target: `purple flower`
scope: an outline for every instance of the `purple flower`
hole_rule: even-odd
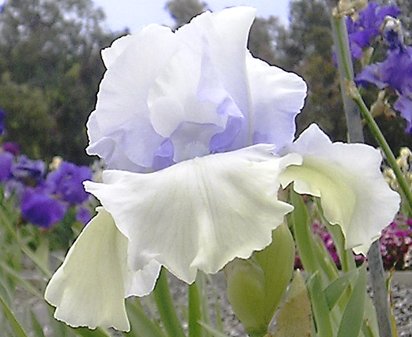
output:
[[[27,188],[24,193],[20,205],[23,218],[35,225],[45,228],[50,228],[50,227],[63,219],[66,212],[67,206],[45,192],[43,188]]]
[[[407,122],[406,130],[410,132],[412,128],[412,47],[399,46],[398,48],[388,50],[387,57],[383,62],[372,64],[364,68],[362,72],[356,77],[358,84],[363,85],[370,83],[375,85],[381,89],[388,87],[396,91],[398,95],[398,98],[394,105],[395,108]]]
[[[92,219],[92,215],[89,209],[81,206],[77,208],[76,213],[76,220],[85,225],[86,224]]]
[[[412,228],[411,219],[407,219],[403,216],[399,215],[387,228],[385,228],[380,239],[381,250],[384,266],[387,269],[403,269],[405,265],[407,253],[412,243]]]
[[[11,169],[13,160],[13,156],[11,153],[5,152],[0,152],[0,183],[9,179],[11,175]]]
[[[13,142],[4,142],[2,145],[2,147],[3,151],[8,152],[14,155],[15,156],[19,155],[20,151],[20,147],[17,143]]]
[[[412,98],[410,95],[406,96],[404,95],[400,95],[394,104],[394,108],[401,113],[401,115],[406,121],[407,122],[405,130],[409,133],[412,133]]]
[[[15,179],[25,183],[30,186],[36,186],[43,181],[44,176],[46,168],[45,163],[40,160],[32,160],[27,158],[27,157],[23,155],[18,158],[17,162],[12,167],[12,174]]]
[[[84,190],[83,181],[92,179],[92,173],[89,167],[83,166],[78,166],[72,163],[66,162],[62,162],[58,168],[58,169],[48,174],[46,180],[46,184],[50,193],[55,194],[63,200],[71,204],[79,204],[85,201],[90,195]]]
[[[352,56],[356,59],[360,59],[362,56],[362,49],[370,45],[375,38],[380,34],[380,29],[386,16],[398,17],[400,11],[398,7],[394,5],[380,6],[374,2],[370,2],[359,14],[358,20],[354,20],[350,17],[348,17],[346,22],[348,31]]]

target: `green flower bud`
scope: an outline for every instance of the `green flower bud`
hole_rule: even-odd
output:
[[[293,273],[293,269],[295,252],[294,241],[287,225],[283,224],[273,231],[272,239],[272,243],[263,250],[255,253],[247,260],[237,259],[230,263],[226,269],[227,283],[227,295],[234,312],[243,325],[250,336],[264,336],[268,329],[269,324],[285,292]]]

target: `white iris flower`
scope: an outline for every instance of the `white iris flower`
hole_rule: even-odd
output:
[[[99,89],[97,104],[88,121],[89,153],[98,155],[106,161],[109,169],[103,173],[103,183],[86,182],[85,187],[103,203],[98,214],[85,228],[70,250],[64,262],[48,284],[45,298],[57,308],[55,317],[73,326],[112,326],[121,330],[129,330],[129,325],[123,299],[131,295],[144,296],[153,290],[161,265],[186,283],[193,283],[198,271],[214,274],[235,258],[248,258],[254,251],[264,249],[271,241],[271,232],[283,222],[284,215],[292,211],[294,207],[276,198],[279,188],[293,182],[295,191],[321,197],[326,217],[332,223],[340,225],[346,238],[347,247],[365,253],[384,227],[392,220],[399,206],[399,196],[389,189],[379,171],[381,157],[378,151],[366,145],[334,143],[315,125],[310,126],[294,143],[295,118],[302,108],[307,87],[301,78],[252,57],[246,47],[249,30],[255,15],[254,8],[236,7],[216,13],[203,13],[175,32],[166,27],[150,25],[135,35],[120,38],[101,54],[107,69]]]

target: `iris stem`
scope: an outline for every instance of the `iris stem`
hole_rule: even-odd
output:
[[[350,52],[349,41],[345,19],[345,17],[336,12],[332,16],[332,27],[335,46],[340,77],[340,81],[348,130],[349,142],[363,142],[362,127],[359,112],[365,120],[368,126],[382,150],[389,164],[392,168],[395,174],[404,195],[408,203],[408,209],[412,210],[412,194],[402,174],[394,156],[386,140],[362,98],[354,83],[354,77],[352,60]],[[379,331],[380,337],[389,337],[393,336],[387,290],[385,286],[385,279],[383,265],[378,240],[371,245],[368,255],[368,261],[371,278],[371,284],[374,294],[373,299],[378,320]],[[357,105],[349,104],[349,98]]]
[[[361,121],[359,115],[360,112],[372,134],[382,150],[388,163],[392,169],[398,181],[402,193],[408,204],[408,211],[412,213],[412,192],[402,172],[390,147],[376,122],[365,103],[358,89],[354,83],[354,79],[353,68],[349,48],[348,36],[344,17],[332,17],[332,23],[335,45],[337,49],[337,58],[339,70],[341,78],[341,86],[344,102],[349,98],[356,104],[359,112],[354,111],[350,108],[344,105],[348,127],[349,142],[363,142],[363,136],[359,132],[359,128],[361,131]]]
[[[291,213],[290,217],[292,221],[293,230],[297,247],[304,269],[310,273],[313,274],[319,270],[319,266],[314,252],[314,244],[313,234],[312,234],[306,207],[300,195],[298,194],[291,188],[290,191],[290,199],[294,207],[294,212]]]
[[[353,99],[357,104],[363,117],[367,123],[372,133],[379,144],[381,148],[385,155],[387,161],[391,167],[396,177],[400,187],[404,198],[407,200],[408,210],[411,215],[412,213],[412,192],[399,166],[396,161],[396,159],[387,142],[376,122],[372,116],[363,99],[360,94],[358,89],[350,84],[353,89]]]
[[[155,288],[153,292],[154,297],[159,313],[161,319],[165,329],[167,333],[170,337],[185,337],[185,335],[182,326],[175,310],[173,300],[170,291],[168,283],[167,275],[167,271],[163,268],[162,268]]]

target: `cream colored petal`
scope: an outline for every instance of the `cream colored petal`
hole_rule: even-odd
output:
[[[382,158],[379,151],[367,145],[359,144],[332,143],[329,139],[314,123],[290,146],[286,149],[284,153],[297,153],[303,156],[303,164],[299,166],[289,166],[280,177],[281,182],[284,187],[294,180],[294,189],[299,193],[305,193],[320,197],[324,215],[331,224],[339,224],[342,228],[346,241],[346,248],[352,248],[357,252],[366,254],[372,242],[378,238],[382,230],[391,222],[399,208],[400,198],[398,194],[391,190],[385,181],[380,170]]]
[[[277,200],[278,182],[279,172],[287,165],[300,163],[300,156],[293,155],[278,159],[271,154],[272,146],[263,144],[233,152],[211,155],[182,162],[163,170],[147,174],[140,174],[121,171],[104,171],[104,184],[89,182],[85,183],[86,189],[99,198],[105,208],[112,214],[119,229],[129,240],[129,262],[132,269],[138,269],[142,263],[142,256],[155,259],[167,268],[179,278],[188,283],[193,282],[199,269],[207,273],[215,273],[235,257],[246,258],[255,250],[260,250],[270,243],[272,230],[282,223],[284,215],[292,210],[291,206]]]
[[[62,265],[53,276],[46,289],[45,298],[49,303],[56,307],[55,318],[75,327],[80,326],[86,326],[90,328],[103,327],[113,327],[119,330],[128,331],[130,327],[125,309],[124,298],[129,294],[145,295],[151,291],[157,278],[158,271],[152,265],[149,269],[144,271],[132,272],[127,269],[127,251],[128,241],[126,237],[119,232],[113,221],[111,215],[102,208],[98,208],[98,213],[84,229],[68,253]]]

